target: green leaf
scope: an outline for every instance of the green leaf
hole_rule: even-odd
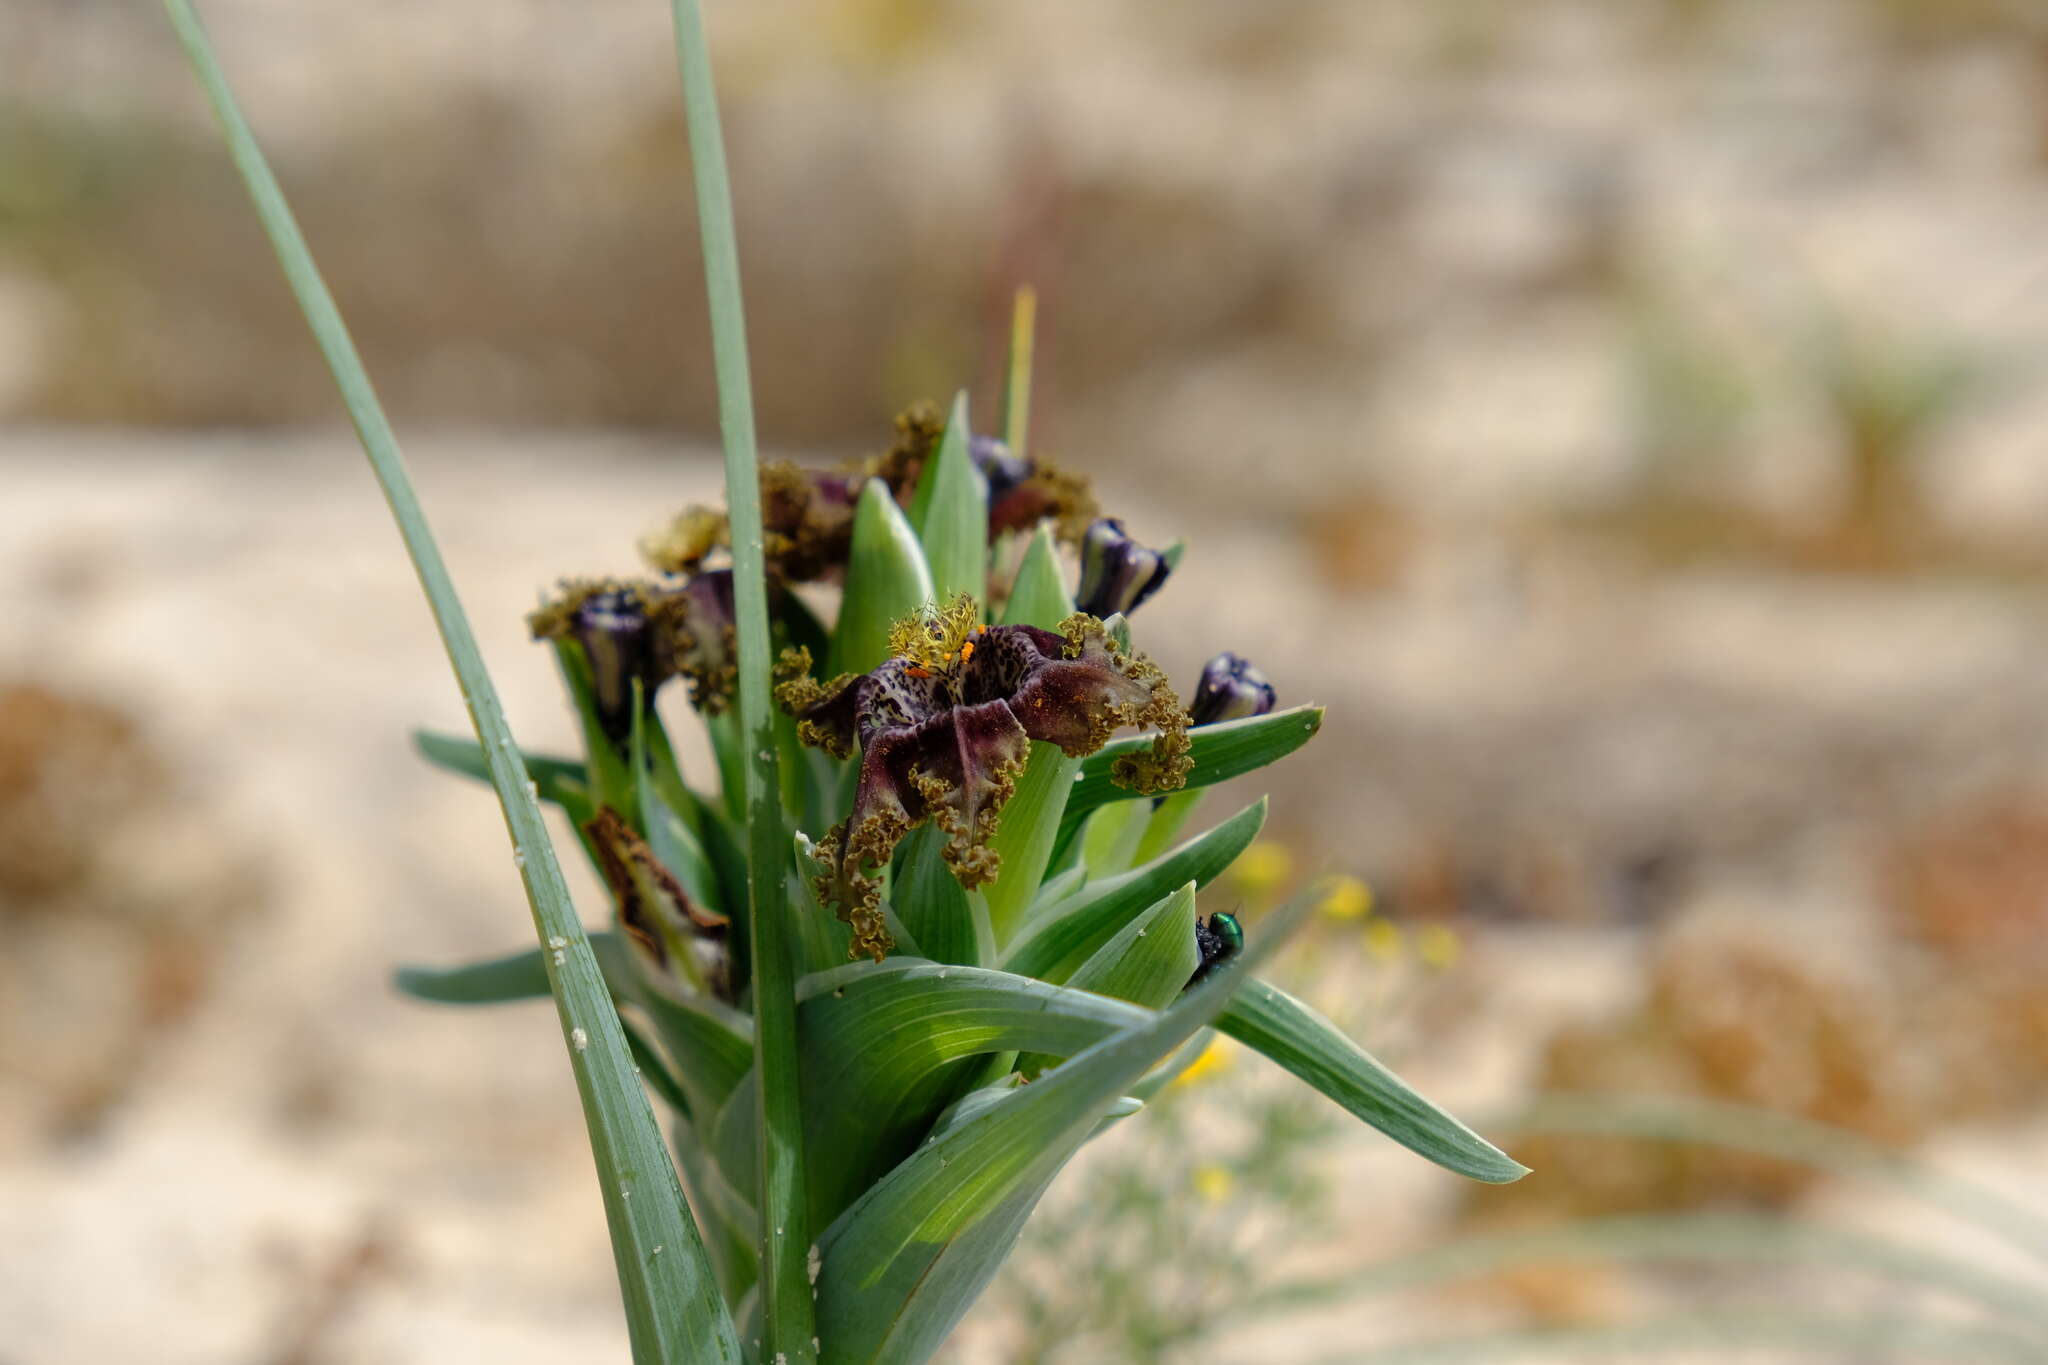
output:
[[[1302,706],[1255,717],[1190,729],[1192,768],[1184,790],[1203,787],[1254,771],[1302,747],[1319,731],[1324,712],[1320,706]],[[1137,736],[1113,741],[1084,761],[1080,779],[1075,784],[1063,816],[1062,843],[1071,838],[1087,815],[1106,803],[1138,799],[1140,794],[1115,785],[1109,773],[1116,758],[1151,745],[1150,736]]]
[[[1253,980],[1233,1000],[1218,1022],[1220,1030],[1266,1056],[1399,1144],[1456,1173],[1490,1184],[1517,1181],[1527,1170],[1444,1111],[1423,1098],[1309,1007],[1268,983]]]
[[[995,943],[1000,947],[1012,940],[1040,889],[1057,840],[1062,810],[1083,760],[1067,757],[1055,744],[1033,741],[1015,792],[1002,810],[991,847],[1001,860],[997,876],[983,888]]]
[[[821,1218],[832,1217],[915,1147],[954,1093],[955,1063],[974,1056],[1027,1050],[1066,1057],[1092,1046],[1110,1032],[1142,1022],[1146,1014],[1122,1002],[1005,973],[892,958],[878,966],[855,964],[805,980],[800,1014],[806,1069],[806,1093],[812,1096],[813,1207]]]
[[[745,760],[742,826],[746,831],[750,895],[748,921],[760,1087],[760,1181],[755,1202],[760,1214],[763,1359],[796,1365],[816,1359],[813,1306],[807,1266],[811,1235],[806,1219],[803,1139],[789,905],[786,896],[791,834],[779,803],[779,771],[770,680],[771,650],[757,453],[732,202],[710,59],[698,0],[672,0],[672,16],[698,212],[724,450],[737,634],[737,727]]]
[[[712,1113],[725,1103],[755,1062],[748,1017],[701,1000],[681,1000],[649,986],[620,996],[642,1009],[664,1048],[674,1061],[676,1078],[691,1100],[691,1113]]]
[[[1082,760],[1069,758],[1055,745],[1034,741],[1016,791],[1005,807],[991,846],[1001,859],[1000,871],[984,892],[995,940],[999,946],[1010,938],[1038,892],[1057,840],[1061,816]],[[1049,630],[1057,628],[1074,610],[1061,573],[1056,547],[1047,526],[1038,527],[1022,561],[1003,618],[1003,624],[1026,624]]]
[[[1144,831],[1133,854],[1133,861],[1137,863],[1149,862],[1168,848],[1201,803],[1205,794],[1201,789],[1177,791],[1161,799],[1151,809],[1144,825]],[[1145,810],[1141,803],[1119,803],[1127,809]]]
[[[974,466],[968,451],[967,401],[964,392],[956,396],[947,427],[934,456],[927,463],[915,496],[911,520],[925,551],[938,601],[944,602],[957,593],[966,593],[985,606],[988,551],[988,495],[986,481]]]
[[[932,1139],[883,1177],[829,1227],[820,1240],[819,1323],[832,1362],[916,1361],[927,1358],[946,1337],[1005,1256],[1031,1201],[1145,1071],[1213,1019],[1252,964],[1268,955],[1309,910],[1305,900],[1273,919],[1271,936],[1162,1013],[1152,1014],[1086,1050],[1022,1091]]]
[[[1177,998],[1201,964],[1195,929],[1196,886],[1191,880],[1131,921],[1074,972],[1067,985],[1160,1010]]]
[[[683,782],[673,748],[657,711],[650,708],[644,713],[646,742],[656,791],[670,810],[680,815],[706,859],[717,891],[715,905],[733,921],[727,936],[731,988],[736,998],[750,987],[751,978],[748,871],[731,819],[718,804],[704,797]]]
[[[1026,285],[1016,289],[1013,304],[1013,314],[1004,398],[1004,439],[1013,454],[1020,457],[1025,455],[1031,399],[1033,357],[1035,338],[1036,294],[1032,286]]]
[[[739,717],[729,708],[714,715],[706,715],[702,718],[720,777],[721,804],[725,815],[736,826],[744,826],[746,821],[747,768],[745,742]]]
[[[580,642],[566,637],[552,641],[555,657],[584,734],[587,774],[592,787],[592,800],[596,806],[612,806],[630,825],[638,822],[634,783],[628,761],[614,747],[600,724],[588,658]]]
[[[1127,871],[1131,868],[1137,845],[1143,838],[1150,806],[1142,802],[1117,802],[1097,809],[1083,826],[1078,841],[1082,867],[1089,878],[1099,879]]]
[[[1266,817],[1267,801],[1262,798],[1228,820],[1151,863],[1123,875],[1085,884],[1076,896],[1038,911],[1024,928],[1023,935],[1003,964],[1007,971],[1060,982],[1137,915],[1190,880],[1203,887],[1224,871],[1256,836]]]
[[[792,936],[792,949],[801,975],[841,966],[847,961],[851,939],[851,927],[819,904],[813,881],[821,870],[808,837],[799,832],[795,837],[794,859],[790,874],[789,903],[797,909]]]
[[[562,806],[578,823],[594,814],[585,767],[580,761],[545,754],[523,753],[519,756],[531,781],[535,782],[539,799]],[[480,744],[473,738],[417,728],[412,734],[417,751],[436,767],[489,784],[492,778]]]
[[[621,1024],[636,1070],[654,1093],[687,1121],[692,1114],[690,1100],[681,1084],[669,1069],[666,1059],[632,1021],[622,1017]]]
[[[1055,631],[1074,610],[1072,600],[1065,583],[1056,545],[1048,526],[1042,523],[1034,533],[1020,564],[1002,616],[1002,624],[1022,624]]]
[[[969,893],[962,888],[942,858],[947,836],[931,821],[907,835],[895,856],[889,902],[915,941],[921,956],[943,963],[979,966],[984,960],[980,933]]]
[[[561,963],[548,963],[564,1040],[584,1109],[636,1363],[740,1361],[738,1338],[645,1093],[635,1076],[629,1047],[602,974],[576,916],[503,709],[373,388],[280,189],[235,101],[189,0],[166,0],[171,20],[222,125],[228,145],[287,278],[330,367],[427,597],[466,703],[505,816],[539,939],[563,942]]]
[[[547,997],[551,991],[542,949],[528,948],[500,957],[448,968],[435,968],[413,965],[400,966],[394,973],[393,984],[404,993],[421,1000],[436,1003],[464,1005],[496,1004]]]
[[[1067,982],[1068,987],[1119,999],[1152,1009],[1163,1009],[1180,996],[1201,963],[1195,931],[1195,886],[1191,881],[1137,916],[1081,965]],[[1025,1076],[1035,1076],[1058,1060],[1041,1055],[1022,1059],[1017,1067]]]
[[[632,960],[632,948],[615,933],[590,934],[589,943],[614,999],[641,1008],[676,1066],[677,1084],[692,1097],[686,1112],[716,1113],[752,1065],[751,1021],[744,1015],[710,1001],[684,1001],[643,980]],[[550,950],[536,948],[453,968],[400,967],[394,975],[396,988],[418,999],[439,1003],[466,1005],[497,1004],[544,997],[549,993],[547,962]]]
[[[638,782],[637,792],[650,847],[700,905],[720,913],[727,913],[728,898],[723,875],[705,837],[715,833],[716,815],[683,781],[672,746],[657,712],[650,706],[643,706],[635,718],[635,741]]]
[[[882,480],[871,478],[861,490],[855,511],[844,595],[833,637],[832,654],[825,676],[870,671],[889,658],[888,637],[891,626],[936,599],[931,572],[915,533]]]
[[[685,895],[698,907],[717,913],[719,906],[716,875],[694,833],[657,792],[647,749],[647,722],[650,718],[639,679],[633,681],[634,712],[628,762],[635,782],[635,799],[649,851],[679,882]],[[688,908],[677,903],[670,889],[636,868],[628,872],[647,911],[651,929],[660,937],[673,967],[689,986],[703,995],[710,990],[690,940]]]

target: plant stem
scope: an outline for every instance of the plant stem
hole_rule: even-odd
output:
[[[796,1018],[784,871],[793,853],[779,802],[779,777],[770,688],[769,634],[757,454],[732,203],[710,60],[698,0],[672,0],[671,7],[697,199],[724,450],[738,642],[738,715],[743,742],[757,1068],[759,1075],[761,1278],[764,1335],[760,1358],[791,1363],[814,1361],[814,1314],[808,1270],[809,1233],[797,1061]]]

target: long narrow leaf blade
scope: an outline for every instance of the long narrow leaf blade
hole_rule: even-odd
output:
[[[578,922],[502,707],[403,464],[398,444],[281,191],[238,107],[189,0],[166,0],[169,15],[223,127],[227,142],[286,275],[330,366],[429,600],[498,792],[539,935],[562,953],[562,963],[549,962],[551,981],[596,1160],[636,1362],[740,1361],[738,1340],[649,1103],[634,1073],[628,1044],[592,950]]]
[[[1189,732],[1193,766],[1184,788],[1189,790],[1215,784],[1263,767],[1302,747],[1319,731],[1324,714],[1323,707],[1308,705],[1246,719],[1196,727]],[[1063,819],[1063,843],[1091,812],[1109,802],[1137,799],[1139,794],[1115,784],[1110,774],[1116,758],[1149,746],[1151,737],[1138,736],[1115,740],[1084,760],[1080,776],[1069,796]]]
[[[799,1072],[785,873],[793,855],[779,799],[779,769],[770,682],[770,641],[758,464],[734,216],[710,57],[698,0],[672,0],[672,17],[700,226],[723,442],[738,644],[737,686],[750,892],[749,912],[760,1100],[760,1185],[763,1358],[796,1365],[815,1359]]]
[[[1321,1016],[1285,992],[1262,981],[1249,982],[1218,1019],[1220,1030],[1263,1054],[1399,1144],[1454,1172],[1488,1183],[1509,1183],[1528,1173],[1524,1167],[1413,1090]]]
[[[579,805],[587,809],[590,797],[585,766],[581,761],[546,754],[526,753],[521,756],[530,778],[536,785],[538,798],[575,811]],[[489,784],[493,779],[481,745],[472,738],[422,729],[414,731],[413,740],[420,754],[437,767]]]
[[[956,397],[947,428],[919,483],[912,518],[928,558],[933,584],[941,602],[961,592],[985,603],[988,550],[988,495],[986,482],[973,464],[968,451],[967,405],[964,393]]]

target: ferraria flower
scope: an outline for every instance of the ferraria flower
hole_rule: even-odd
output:
[[[791,462],[777,460],[761,465],[760,485],[765,557],[773,577],[785,583],[818,581],[843,568],[849,553],[855,504],[866,473],[805,469]],[[694,573],[715,550],[730,544],[726,513],[702,506],[690,506],[640,543],[642,554],[651,566],[665,573]]]
[[[800,650],[786,652],[778,700],[798,720],[801,739],[843,758],[861,747],[859,778],[851,812],[816,848],[825,868],[818,894],[855,928],[853,953],[882,957],[891,945],[880,911],[880,883],[866,869],[885,865],[902,837],[929,818],[948,836],[944,855],[957,880],[970,890],[996,877],[1000,859],[989,844],[1034,740],[1054,744],[1072,758],[1096,752],[1120,726],[1155,727],[1160,732],[1150,749],[1118,758],[1112,776],[1126,788],[1149,793],[1180,787],[1190,767],[1187,714],[1161,671],[1142,655],[1125,654],[1095,617],[1076,613],[1056,633],[1024,625],[980,626],[974,601],[962,595],[945,607],[898,623],[890,635],[891,658],[866,675],[844,674],[822,685],[808,676],[809,658]]]
[[[1204,667],[1190,709],[1193,725],[1200,726],[1268,714],[1274,709],[1277,699],[1275,689],[1263,673],[1240,655],[1226,651],[1212,658]]]
[[[534,639],[574,639],[588,659],[600,727],[615,745],[624,746],[631,732],[633,684],[637,679],[648,700],[669,679],[680,674],[689,680],[693,704],[708,715],[723,712],[732,694],[736,675],[736,647],[730,570],[698,574],[680,586],[610,578],[563,581],[554,599],[527,617]]]
[[[1086,479],[1068,473],[1040,457],[1015,455],[999,438],[983,435],[971,437],[967,451],[988,485],[989,529],[991,536],[1009,532],[1028,532],[1041,521],[1051,521],[1055,536],[1069,543],[1078,542],[1096,516],[1097,504]]]
[[[1172,569],[1163,555],[1130,538],[1117,518],[1098,518],[1088,528],[1081,541],[1081,575],[1075,603],[1080,610],[1099,617],[1131,612],[1164,584]]]
[[[769,461],[759,469],[766,565],[773,581],[799,584],[833,578],[844,568],[850,549],[853,517],[861,487],[871,477],[885,480],[898,503],[909,506],[925,467],[945,433],[938,407],[927,402],[914,405],[895,419],[896,437],[888,452],[835,470],[806,469],[788,461]],[[1096,515],[1097,505],[1086,479],[1067,473],[1036,457],[1015,455],[994,436],[970,436],[969,454],[989,486],[989,532],[1024,532],[1049,519],[1060,539],[1076,544]],[[726,512],[693,504],[639,542],[642,557],[664,574],[695,574],[714,553],[730,545]]]

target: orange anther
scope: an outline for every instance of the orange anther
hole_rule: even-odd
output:
[[[972,641],[967,641],[962,644],[960,651],[960,660],[963,665],[967,663],[971,657],[975,647]]]
[[[929,670],[921,666],[911,665],[904,670],[908,676],[920,678],[926,678],[932,675]]]

